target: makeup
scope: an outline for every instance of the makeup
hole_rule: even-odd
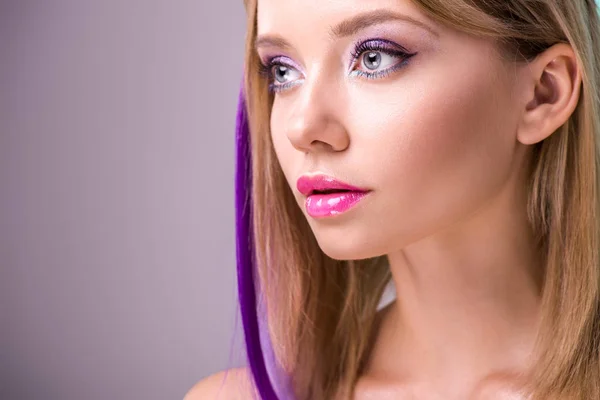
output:
[[[321,194],[316,194],[308,196],[305,202],[305,207],[307,212],[310,216],[315,218],[328,217],[344,213],[350,209],[364,197],[369,193],[365,192],[339,192],[341,193]]]
[[[323,175],[315,175],[311,176],[303,175],[297,182],[297,190],[306,197],[305,202],[305,208],[307,212],[311,217],[316,218],[330,217],[344,213],[352,208],[371,192],[370,190],[357,187],[337,180],[331,176]]]

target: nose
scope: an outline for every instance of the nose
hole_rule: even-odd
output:
[[[287,124],[287,136],[292,145],[298,150],[304,152],[329,151],[343,151],[350,145],[350,137],[343,123],[344,110],[342,104],[342,97],[340,85],[332,81],[327,82],[322,75],[316,79],[312,80],[306,79],[304,83],[299,87],[300,93],[295,101],[292,112]]]

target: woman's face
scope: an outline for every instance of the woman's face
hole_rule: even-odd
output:
[[[270,122],[272,139],[281,168],[323,251],[336,259],[362,259],[396,251],[417,240],[462,221],[496,197],[509,182],[517,153],[516,129],[519,116],[519,105],[512,94],[517,83],[516,65],[500,59],[491,41],[469,36],[434,22],[408,0],[258,0],[258,53],[264,65],[271,62],[271,83],[277,87]],[[310,176],[318,173],[325,174],[357,187],[369,189],[369,193],[345,212],[315,215],[316,200],[306,209],[307,197],[297,189],[297,180],[304,175]]]

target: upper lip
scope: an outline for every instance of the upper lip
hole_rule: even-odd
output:
[[[304,175],[299,178],[297,182],[297,188],[300,193],[304,195],[309,195],[316,191],[337,190],[345,190],[349,191],[366,192],[370,190],[358,187],[357,187],[338,180],[331,176],[323,174],[319,174],[317,175]]]

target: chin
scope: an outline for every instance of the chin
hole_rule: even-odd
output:
[[[320,249],[329,257],[335,260],[360,260],[367,259],[387,254],[381,247],[365,238],[352,238],[348,230],[344,230],[338,234],[332,234],[332,232],[315,232],[315,236]]]

